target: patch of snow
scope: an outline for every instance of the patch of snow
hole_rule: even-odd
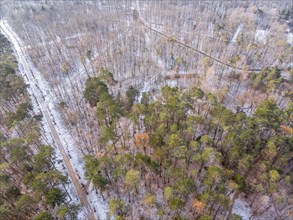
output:
[[[232,211],[233,215],[234,214],[240,215],[241,216],[243,220],[249,220],[249,219],[251,215],[251,210],[248,204],[248,203],[243,200],[239,198],[237,200],[236,198]]]
[[[177,80],[178,79],[172,79],[174,80],[169,80],[167,81],[167,85],[170,87],[174,87],[178,85]]]
[[[287,33],[286,35],[287,39],[287,43],[291,45],[292,47],[293,45],[293,33]]]
[[[254,38],[254,40],[257,44],[258,43],[266,44],[267,40],[267,35],[268,37],[269,30],[256,30]]]
[[[291,80],[291,76],[290,72],[286,71],[281,71],[280,74],[282,78],[287,80],[290,81]]]
[[[242,24],[240,24],[237,29],[234,35],[233,36],[232,40],[231,41],[232,43],[236,43],[237,38],[241,32],[242,30],[244,25]]]

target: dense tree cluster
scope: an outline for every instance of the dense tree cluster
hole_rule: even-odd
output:
[[[95,155],[85,155],[86,167],[86,176],[102,193],[106,191],[110,198],[110,214],[120,218],[130,217],[134,218],[143,217],[163,217],[181,219],[217,219],[223,217],[232,218],[232,208],[235,201],[240,195],[246,195],[255,211],[252,215],[256,216],[270,209],[275,215],[277,219],[283,219],[289,216],[289,205],[290,201],[292,177],[291,171],[292,163],[292,103],[285,109],[280,109],[273,100],[268,99],[260,104],[252,115],[247,115],[242,112],[233,112],[225,107],[213,94],[205,93],[200,88],[194,88],[184,91],[176,87],[172,88],[167,86],[162,88],[160,100],[153,100],[148,94],[144,94],[141,103],[134,103],[129,108],[128,95],[124,97],[125,102],[109,93],[108,86],[103,83],[104,92],[92,97],[84,96],[89,102],[94,98],[99,97],[96,107],[97,120],[100,126],[100,151]],[[84,91],[91,89],[98,92],[101,81],[97,78],[89,78]],[[275,78],[273,69],[266,77]],[[96,90],[91,87],[91,81],[96,81]],[[258,205],[264,205],[267,209],[257,209]],[[260,204],[260,198],[268,199]],[[233,219],[240,218],[234,215]]]
[[[75,218],[78,208],[70,205],[63,184],[67,183],[67,178],[54,168],[53,164],[54,156],[54,151],[52,147],[47,145],[42,145],[38,117],[32,115],[30,100],[26,90],[26,86],[22,78],[16,74],[17,63],[12,53],[11,45],[3,35],[0,35],[0,100],[0,202],[0,219],[6,220],[21,219],[57,219]]]
[[[253,87],[257,89],[261,89],[267,92],[268,95],[270,91],[272,91],[276,90],[282,81],[282,79],[280,71],[278,68],[275,67],[271,69],[267,68],[263,68],[259,73],[255,74],[252,78],[253,79],[252,81]]]

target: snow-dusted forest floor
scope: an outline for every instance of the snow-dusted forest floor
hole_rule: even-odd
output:
[[[16,19],[10,18],[9,22],[1,20],[1,30],[13,44],[19,64],[19,72],[30,86],[28,90],[31,96],[35,114],[41,113],[43,117],[42,126],[44,141],[55,147],[56,152],[55,167],[70,178],[70,183],[66,186],[73,203],[81,203],[85,206],[80,213],[80,219],[85,219],[93,215],[100,219],[107,219],[108,205],[85,179],[85,173],[83,155],[90,151],[86,148],[90,146],[95,154],[99,149],[96,139],[100,135],[94,120],[95,114],[94,110],[89,108],[82,96],[85,82],[88,76],[97,76],[99,67],[104,67],[111,71],[118,83],[112,92],[124,94],[131,84],[141,92],[136,101],[140,102],[143,92],[151,92],[154,97],[163,85],[176,86],[183,88],[197,86],[208,92],[213,92],[220,96],[227,97],[224,102],[226,106],[235,111],[236,107],[241,107],[243,112],[251,114],[256,104],[265,99],[266,95],[258,91],[254,93],[249,88],[249,76],[253,71],[245,73],[246,68],[260,69],[265,63],[268,67],[273,64],[285,68],[292,63],[288,57],[281,54],[289,49],[284,46],[284,42],[292,45],[292,33],[282,33],[280,45],[276,47],[262,46],[276,41],[275,33],[281,33],[285,25],[280,26],[277,30],[264,29],[261,21],[254,30],[253,21],[250,17],[246,23],[237,22],[232,19],[233,13],[228,13],[230,24],[225,26],[220,22],[202,22],[205,18],[195,22],[194,14],[187,4],[182,6],[186,13],[180,15],[180,20],[168,15],[168,8],[161,14],[159,7],[149,7],[139,2],[122,4],[124,10],[117,10],[117,14],[112,12],[114,7],[103,3],[84,2],[88,18],[75,15],[80,20],[71,19],[67,26],[65,16],[60,23],[41,17],[33,18],[21,26]],[[249,219],[252,211],[243,197],[235,201],[233,213],[239,214],[245,219]],[[282,98],[277,92],[270,95],[278,100],[280,106],[284,106],[289,98]],[[93,13],[89,16],[92,7],[99,10],[101,17],[96,18]],[[136,9],[140,17],[139,21],[134,21],[131,13]],[[15,13],[27,13],[20,7]],[[239,17],[244,16],[246,12],[240,10]],[[191,78],[183,78],[188,74],[196,76]],[[249,99],[253,100],[254,105],[246,103]],[[225,10],[220,5],[215,11]],[[66,107],[60,109],[60,103],[64,103]],[[247,39],[251,39],[255,44],[249,44]],[[44,11],[49,17],[49,8]],[[30,39],[35,39],[29,45]],[[163,19],[165,15],[169,19]],[[269,11],[275,13],[273,9]],[[51,27],[56,27],[56,31]]]
[[[32,63],[29,57],[25,52],[23,43],[5,20],[1,20],[0,24],[2,33],[10,40],[15,50],[19,68],[19,72],[23,77],[25,81],[29,86],[28,89],[31,99],[34,113],[37,114],[41,113],[43,116],[42,126],[43,130],[44,142],[54,146],[56,151],[55,166],[58,170],[67,175],[70,180],[66,187],[70,197],[73,203],[77,204],[81,201],[84,207],[82,209],[79,215],[81,219],[91,219],[94,215],[101,219],[106,219],[108,208],[107,204],[103,201],[101,197],[97,195],[90,184],[88,189],[83,189],[82,184],[86,184],[84,173],[85,172],[83,159],[83,155],[78,147],[75,143],[73,138],[70,133],[64,125],[60,117],[60,114],[56,108],[57,101],[52,92],[51,88],[46,81]]]

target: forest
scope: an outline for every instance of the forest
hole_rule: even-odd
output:
[[[292,84],[293,70],[293,6],[291,1],[203,1],[172,0],[152,1],[123,0],[35,1],[2,0],[0,7],[0,219],[8,220],[21,219],[75,219],[80,220],[135,219],[256,220],[283,220],[292,218],[293,122]]]
[[[286,109],[280,110],[273,100],[268,99],[257,106],[255,112],[249,116],[241,111],[234,113],[228,109],[211,93],[205,93],[200,89],[195,87],[185,91],[178,88],[166,86],[161,89],[161,99],[154,101],[148,93],[144,93],[140,103],[135,103],[135,96],[139,92],[132,88],[128,89],[125,98],[115,97],[109,92],[107,83],[116,83],[111,80],[111,75],[102,74],[97,78],[89,78],[83,95],[96,111],[96,119],[100,127],[100,151],[95,155],[90,154],[85,156],[86,176],[102,194],[106,194],[109,199],[110,214],[116,215],[118,219],[139,219],[143,217],[149,219],[159,216],[168,219],[220,219],[227,215],[227,219],[239,219],[236,214],[232,215],[232,208],[235,200],[240,194],[244,194],[256,209],[252,216],[261,214],[271,208],[277,213],[277,219],[284,219],[289,211],[288,203],[290,199],[285,192],[291,191],[291,179],[288,167],[292,154],[292,129],[289,123],[292,119],[293,103],[291,102]],[[265,203],[266,209],[260,209]]]

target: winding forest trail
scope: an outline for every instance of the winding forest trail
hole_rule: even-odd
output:
[[[3,34],[8,38],[13,45],[18,62],[18,66],[20,73],[23,77],[26,83],[31,86],[28,89],[28,90],[31,97],[35,112],[39,109],[42,113],[44,122],[47,124],[59,150],[61,154],[67,170],[76,192],[78,197],[86,211],[86,218],[90,220],[95,220],[96,218],[89,202],[85,191],[82,187],[80,182],[68,156],[62,143],[59,133],[57,132],[58,128],[56,128],[55,124],[49,114],[48,105],[53,102],[54,95],[51,91],[50,87],[47,82],[43,79],[41,75],[38,71],[33,65],[29,57],[25,52],[23,43],[13,30],[12,30],[7,22],[0,20],[0,29]],[[51,111],[55,111],[53,108]]]

